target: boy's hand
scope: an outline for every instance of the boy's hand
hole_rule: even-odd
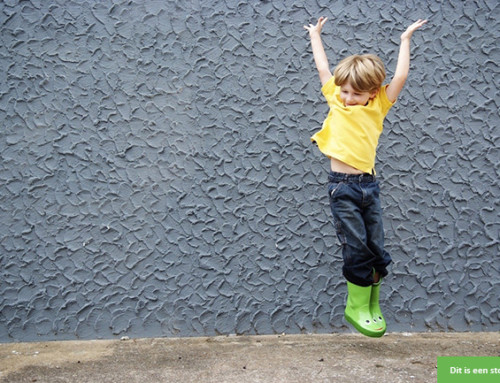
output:
[[[309,26],[304,26],[304,29],[308,30],[312,48],[315,63],[317,68],[321,83],[323,86],[332,76],[329,67],[328,61],[321,39],[321,30],[324,25],[328,19],[325,17],[319,17],[316,25],[309,24]]]
[[[410,63],[410,42],[413,32],[423,26],[428,21],[420,19],[407,28],[405,32],[401,36],[401,41],[397,64],[394,76],[386,90],[387,97],[391,102],[395,102],[405,83],[408,75]]]
[[[411,39],[413,32],[421,27],[426,23],[427,23],[427,20],[424,20],[420,19],[414,23],[407,28],[405,32],[401,35],[401,40]]]
[[[304,29],[308,30],[310,35],[316,33],[320,34],[323,26],[328,19],[329,18],[321,17],[320,17],[316,25],[309,24],[309,26],[304,26]]]

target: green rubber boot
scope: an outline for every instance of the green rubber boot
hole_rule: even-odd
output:
[[[383,329],[381,337],[385,333],[386,329],[386,322],[381,310],[379,302],[380,293],[380,289],[382,278],[380,278],[379,282],[373,284],[371,293],[370,302],[370,313],[371,311],[373,321],[379,325],[379,327]]]
[[[380,337],[385,333],[385,328],[380,325],[380,323],[374,321],[370,309],[370,303],[372,290],[372,286],[365,287],[356,285],[347,281],[348,295],[345,311],[345,318],[350,323],[361,333],[370,337]]]

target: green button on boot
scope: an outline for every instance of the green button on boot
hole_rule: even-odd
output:
[[[356,285],[347,281],[348,295],[345,311],[345,318],[350,323],[361,333],[370,337],[381,337],[385,332],[385,326],[382,326],[380,322],[374,321],[373,316],[370,310],[370,304],[372,293],[372,286],[365,287]]]

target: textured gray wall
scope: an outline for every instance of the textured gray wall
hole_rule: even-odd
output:
[[[155,336],[177,336],[352,331],[342,322],[346,287],[341,276],[341,257],[332,228],[325,183],[329,163],[309,141],[327,114],[304,26],[322,14],[331,18],[324,30],[324,40],[332,66],[341,56],[361,52],[375,52],[386,62],[389,77],[395,66],[400,32],[416,17],[429,17],[429,24],[413,36],[411,77],[396,106],[390,111],[379,147],[378,170],[382,183],[388,249],[394,260],[391,276],[384,282],[383,299],[390,331],[500,331],[499,193],[499,9],[497,0],[459,1],[296,1],[133,1],[4,0],[0,5],[0,119],[3,123],[0,132],[0,341]]]

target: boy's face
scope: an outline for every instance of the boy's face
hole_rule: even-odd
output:
[[[371,92],[361,91],[363,92],[357,91],[348,83],[340,86],[340,96],[341,100],[345,106],[366,105],[368,101],[376,96],[377,91]]]

